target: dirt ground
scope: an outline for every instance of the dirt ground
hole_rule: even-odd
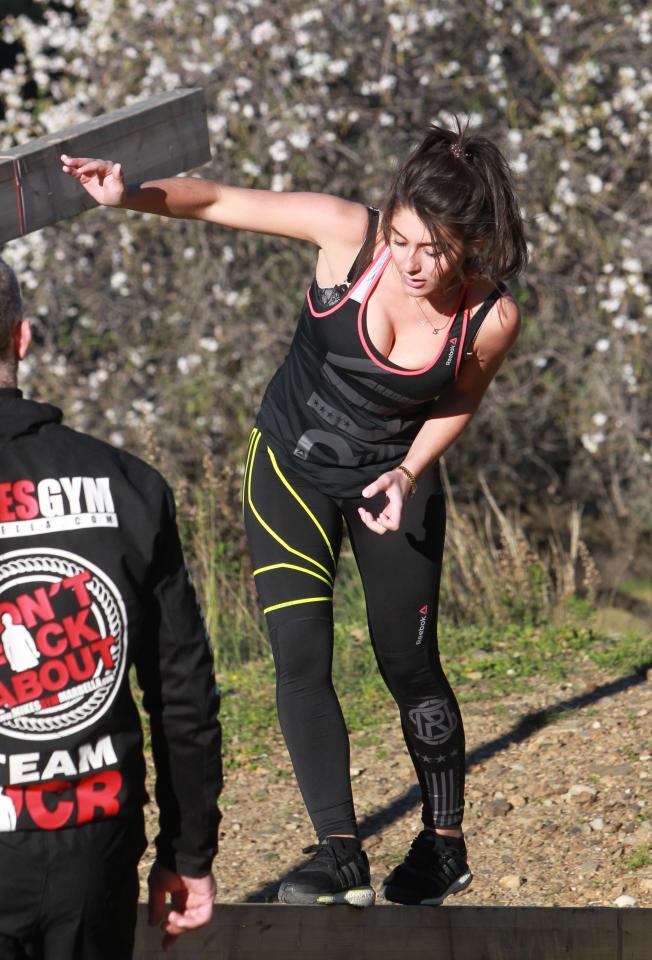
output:
[[[539,905],[612,905],[623,893],[633,898],[638,906],[652,906],[652,676],[606,677],[594,668],[583,669],[572,683],[553,684],[539,679],[531,681],[528,691],[495,701],[480,700],[464,705],[468,764],[465,830],[474,880],[470,888],[456,898],[456,903]],[[219,901],[271,901],[283,875],[302,860],[301,848],[315,841],[281,740],[275,736],[255,769],[228,769],[221,804],[224,815],[220,831],[220,851],[215,867]],[[378,721],[383,747],[365,745],[369,734],[352,735],[352,778],[356,807],[372,868],[372,881],[377,890],[385,874],[400,860],[420,825],[414,774],[395,719],[389,714]],[[146,876],[154,854],[151,845],[142,863],[142,878]],[[148,811],[149,829],[155,833],[155,810]]]

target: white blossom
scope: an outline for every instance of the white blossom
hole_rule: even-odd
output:
[[[249,176],[255,178],[259,176],[261,172],[261,167],[256,163],[248,158],[245,158],[241,164],[241,168],[244,173]]]
[[[237,76],[234,81],[234,87],[238,96],[241,96],[251,91],[253,87],[253,83],[250,78],[243,76]]]
[[[177,359],[177,367],[180,373],[185,376],[192,372],[194,369],[202,363],[202,359],[200,355],[196,353],[191,353],[186,356],[182,356]]]
[[[605,435],[600,431],[589,434],[582,432],[581,439],[582,444],[589,453],[594,454],[598,452],[600,444],[604,443]]]
[[[331,60],[327,66],[328,73],[329,73],[335,76],[343,76],[347,71],[349,67],[349,62],[345,59],[339,59]]]
[[[110,281],[110,285],[113,290],[119,290],[127,285],[128,278],[127,274],[123,271],[117,271],[112,274]]]
[[[614,298],[608,298],[600,301],[600,307],[606,312],[616,312],[621,306],[622,301],[620,297],[616,297]]]
[[[635,274],[641,274],[643,269],[641,260],[635,257],[628,257],[622,260],[622,268],[628,273]]]
[[[291,185],[291,179],[290,175],[286,173],[284,174],[276,173],[272,178],[270,185],[270,190],[277,192],[282,192],[289,189]]]
[[[222,39],[231,28],[232,24],[231,18],[224,14],[218,14],[213,21],[213,36],[218,39]]]
[[[627,282],[621,277],[613,277],[609,283],[609,293],[611,297],[621,297],[627,291]]]
[[[295,31],[310,24],[318,22],[323,19],[323,12],[318,8],[312,8],[293,15],[290,19],[290,24]]]
[[[275,162],[282,163],[288,160],[289,154],[287,144],[282,140],[277,140],[272,143],[268,149],[269,154]]]
[[[109,379],[109,372],[104,368],[100,368],[88,375],[87,381],[88,385],[91,390],[96,390]]]
[[[524,152],[520,152],[516,158],[511,163],[512,170],[518,175],[521,175],[528,171],[528,155]]]
[[[593,194],[598,194],[602,192],[604,185],[602,178],[594,174],[590,173],[586,175],[586,181],[590,191]]]
[[[594,152],[598,152],[602,147],[603,143],[600,131],[597,127],[591,127],[587,136],[587,141],[586,141],[588,149]]]
[[[451,60],[447,62],[440,64],[438,68],[441,75],[445,78],[449,78],[459,73],[461,66],[460,62],[456,60]]]
[[[288,137],[290,143],[296,150],[305,150],[310,145],[311,139],[310,133],[306,128],[302,128],[291,133]]]
[[[631,335],[637,335],[642,333],[646,331],[647,327],[635,320],[629,319],[625,321],[625,331]]]
[[[390,91],[394,89],[397,83],[397,79],[395,75],[387,74],[381,76],[378,82],[378,90],[381,92]]]
[[[148,419],[152,416],[156,408],[153,402],[145,398],[136,398],[132,403],[132,408],[139,414]]]
[[[277,29],[269,19],[255,25],[252,30],[250,36],[252,43],[256,45],[267,43],[277,35]]]
[[[448,15],[440,9],[431,6],[424,14],[424,21],[427,27],[434,27],[443,25],[446,21]]]

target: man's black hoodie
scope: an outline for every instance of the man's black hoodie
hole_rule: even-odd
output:
[[[221,783],[218,703],[208,639],[184,563],[175,520],[172,494],[160,475],[137,458],[62,425],[61,412],[55,407],[26,400],[18,390],[0,388],[0,830],[63,829],[106,817],[133,817],[147,799],[144,783],[145,767],[139,714],[130,691],[129,670],[133,663],[150,721],[161,828],[157,844],[159,862],[175,872],[190,876],[207,874],[216,849],[218,814],[216,803]]]

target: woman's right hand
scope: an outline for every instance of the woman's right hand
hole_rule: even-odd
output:
[[[121,164],[103,160],[88,158],[75,158],[65,155],[61,155],[62,171],[77,180],[98,203],[106,206],[119,207],[123,204],[126,193],[126,188]]]

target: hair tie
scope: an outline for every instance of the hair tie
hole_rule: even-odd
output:
[[[464,150],[461,144],[457,143],[452,143],[450,147],[451,152],[454,157],[459,160],[467,159],[471,159],[471,156],[469,152]]]

